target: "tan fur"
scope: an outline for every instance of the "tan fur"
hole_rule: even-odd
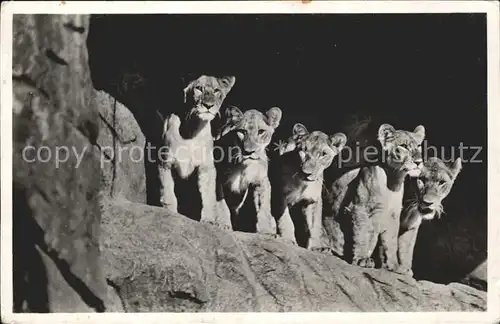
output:
[[[343,148],[347,139],[344,134],[339,133],[329,136],[319,131],[309,133],[303,124],[296,124],[293,129],[293,134],[279,152],[281,154],[276,162],[279,174],[273,186],[273,213],[277,221],[279,235],[282,239],[297,244],[294,223],[305,221],[308,238],[304,247],[310,250],[324,250],[320,243],[320,237],[322,230],[321,220],[322,212],[323,171],[330,166],[334,158]],[[291,208],[300,208],[297,217],[302,218],[293,220],[290,212]]]
[[[181,121],[179,117],[173,114],[166,118],[163,133],[164,147],[159,154],[160,162],[161,204],[173,212],[177,212],[177,198],[174,192],[175,183],[171,172],[175,169],[182,179],[186,179],[196,171],[198,175],[197,184],[201,196],[202,206],[200,221],[225,228],[230,228],[230,223],[228,219],[221,218],[215,211],[216,201],[216,173],[212,151],[213,147],[213,141],[210,122],[218,113],[224,99],[235,83],[235,77],[227,77],[219,78],[203,75],[189,84],[184,90],[184,100],[187,108],[185,121]],[[185,131],[185,135],[181,133],[181,129]]]
[[[281,110],[276,107],[271,108],[264,114],[256,110],[250,110],[243,112],[236,107],[232,107],[226,110],[226,122],[219,132],[218,138],[221,138],[227,142],[224,159],[218,165],[218,201],[221,206],[220,213],[230,213],[232,219],[237,220],[240,215],[240,211],[247,198],[249,191],[253,196],[253,202],[257,215],[256,233],[265,234],[276,234],[276,224],[271,212],[271,187],[268,176],[268,161],[266,151],[275,130],[279,125],[282,114]]]
[[[431,220],[441,215],[442,211],[442,200],[446,198],[451,190],[462,166],[461,159],[457,158],[451,165],[447,165],[441,160],[437,158],[430,158],[424,163],[421,175],[417,178],[409,179],[407,186],[410,191],[413,198],[405,202],[400,221],[400,228],[398,242],[398,257],[401,272],[408,274],[413,276],[412,268],[413,252],[418,232],[420,225],[423,220]]]
[[[384,158],[375,164],[352,170],[343,175],[332,184],[330,192],[326,191],[326,208],[323,222],[327,236],[333,241],[332,248],[334,252],[354,264],[366,267],[374,267],[372,256],[376,245],[380,240],[382,255],[382,267],[392,271],[398,271],[397,252],[397,238],[399,226],[399,218],[402,207],[403,191],[403,181],[407,175],[418,176],[420,172],[421,162],[421,150],[420,146],[425,136],[425,130],[423,126],[419,126],[412,132],[394,129],[391,125],[384,124],[379,127],[378,137]]]

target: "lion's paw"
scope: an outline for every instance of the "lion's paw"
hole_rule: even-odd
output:
[[[274,234],[273,236],[277,239],[285,243],[285,244],[289,244],[297,246],[298,244],[295,239],[285,237],[279,234]]]
[[[266,238],[276,239],[276,234],[272,233],[259,233],[259,235],[261,235]]]
[[[200,220],[201,223],[208,224],[210,225],[226,231],[232,231],[232,227],[230,224],[214,221],[216,220]]]
[[[369,257],[367,258],[356,258],[353,260],[353,264],[361,267],[368,268],[373,268],[375,267],[375,263],[373,259]]]
[[[407,269],[401,268],[398,273],[402,274],[403,275],[408,276],[413,278],[414,274],[412,270],[412,269],[405,268]]]
[[[309,249],[314,252],[318,252],[324,254],[333,255],[334,253],[332,248],[328,247],[313,247]]]
[[[397,273],[398,274],[405,275],[413,277],[413,271],[410,269],[406,267],[400,266],[400,265],[396,263],[397,264],[383,264],[382,267],[383,268],[391,272]]]
[[[263,224],[258,222],[256,228],[256,233],[264,235],[275,235],[276,231],[276,225],[271,224],[273,223],[268,223],[264,225]]]

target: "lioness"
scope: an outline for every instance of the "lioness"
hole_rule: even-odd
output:
[[[418,232],[420,225],[423,220],[431,220],[437,217],[438,219],[443,211],[442,202],[449,194],[462,167],[461,158],[457,158],[454,162],[448,165],[439,158],[432,157],[424,162],[421,174],[418,178],[410,178],[406,187],[413,198],[405,202],[403,210],[401,214],[399,235],[398,242],[398,257],[400,265],[400,272],[413,276],[412,268],[413,254]]]
[[[278,235],[283,239],[297,245],[297,237],[305,236],[304,242],[299,242],[299,245],[310,250],[324,250],[320,243],[322,210],[323,171],[330,166],[334,158],[343,148],[347,140],[346,136],[342,132],[330,136],[320,131],[309,132],[304,125],[298,123],[293,126],[293,134],[284,145],[278,147],[280,155],[275,163],[276,167],[273,171],[277,173],[273,178],[273,214],[277,221]],[[305,235],[296,231],[295,224],[305,223],[306,231]]]
[[[231,226],[229,220],[221,218],[215,211],[216,201],[216,173],[213,156],[213,139],[211,129],[211,122],[219,112],[222,103],[235,83],[235,77],[231,76],[218,78],[213,76],[203,75],[189,84],[184,90],[184,102],[186,106],[186,115],[183,121],[175,114],[171,114],[164,122],[163,139],[167,152],[160,152],[160,159],[161,205],[173,212],[177,212],[177,198],[174,191],[175,182],[172,173],[175,170],[181,179],[186,179],[196,171],[198,189],[201,196],[202,207],[200,221],[213,224],[227,229]]]
[[[226,122],[217,137],[225,140],[226,155],[221,162],[217,164],[218,200],[221,207],[220,213],[228,213],[224,206],[225,201],[237,230],[241,228],[240,224],[245,222],[241,218],[240,212],[250,191],[253,196],[253,202],[257,217],[255,232],[263,234],[276,234],[276,224],[271,212],[271,189],[268,174],[268,159],[266,151],[275,130],[279,125],[282,115],[281,109],[277,107],[270,108],[265,114],[253,109],[243,112],[238,107],[231,107],[226,110]]]
[[[414,131],[397,130],[389,124],[382,124],[378,130],[378,142],[380,143],[379,158],[374,164],[351,170],[335,180],[331,186],[331,191],[326,191],[324,223],[324,227],[327,235],[334,243],[332,247],[335,254],[341,256],[353,264],[365,267],[375,267],[372,255],[379,239],[382,253],[382,267],[392,271],[398,271],[397,248],[397,241],[404,188],[403,184],[406,176],[419,176],[422,163],[421,146],[425,136],[425,128],[421,125],[416,127]],[[382,161],[379,160],[382,152]]]

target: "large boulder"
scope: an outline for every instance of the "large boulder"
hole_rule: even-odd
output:
[[[333,256],[308,251],[302,248],[286,244],[270,237],[240,232],[227,232],[192,220],[182,215],[168,213],[165,209],[117,199],[103,201],[103,242],[105,269],[109,280],[116,286],[125,309],[130,312],[182,312],[307,311],[486,311],[486,293],[465,285],[456,283],[445,285],[416,281],[411,278],[376,269],[370,270],[352,266]]]
[[[140,127],[131,111],[121,103],[104,91],[99,91],[95,90],[95,96],[99,111],[100,123],[100,131],[97,140],[97,146],[101,152],[101,166],[102,174],[101,193],[105,196],[113,198],[118,197],[124,198],[134,202],[147,203],[145,163],[152,158],[145,147],[146,141]]]
[[[89,70],[86,40],[89,24],[89,17],[84,15],[25,15],[15,14],[13,20],[13,165],[14,287],[14,311],[45,312],[100,312],[119,309],[120,304],[113,304],[108,297],[108,288],[102,266],[99,243],[100,235],[100,216],[98,196],[100,182],[99,171],[99,153],[94,148],[99,126],[98,112],[92,96],[93,88]]]

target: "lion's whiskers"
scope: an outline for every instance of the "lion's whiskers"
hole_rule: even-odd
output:
[[[321,178],[321,183],[322,187],[326,192],[329,196],[331,193],[331,192],[325,184],[325,182],[324,177],[322,180]]]
[[[414,197],[410,198],[406,200],[405,199],[404,206],[405,206],[404,211],[406,212],[413,209],[417,208],[418,204],[418,199],[415,195]]]
[[[186,121],[189,120],[194,112],[195,109],[194,108],[190,110],[189,111],[186,115],[185,119]]]
[[[435,216],[438,218],[442,217],[440,216],[445,213],[444,210],[443,206],[440,202],[436,208],[435,212]]]
[[[243,158],[241,157],[243,157],[241,153],[242,152],[238,150],[233,156],[233,157],[238,163],[242,163],[241,162]]]

